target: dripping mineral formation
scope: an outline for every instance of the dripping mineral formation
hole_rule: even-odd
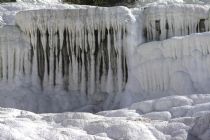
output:
[[[65,10],[44,10],[21,12],[16,15],[16,22],[19,27],[30,39],[30,56],[31,72],[35,77],[39,77],[40,85],[44,88],[48,86],[55,86],[60,85],[67,90],[74,90],[89,95],[102,92],[113,93],[121,92],[125,87],[128,77],[126,50],[128,48],[127,44],[128,26],[129,22],[132,22],[132,17],[129,17],[127,9],[118,7],[110,9],[106,8],[97,8]]]
[[[209,140],[210,134],[209,128],[210,116],[210,59],[210,0],[139,0],[130,8],[121,6],[113,7],[103,7],[62,4],[60,0],[18,0],[18,2],[0,4],[0,107],[5,107],[0,109],[0,139],[6,140],[10,139],[21,140],[25,139],[34,140],[41,139],[46,140],[59,139],[76,140],[80,139],[95,140],[109,140],[113,139],[136,140]],[[91,112],[89,113],[77,113],[79,112]]]
[[[29,110],[37,112],[59,112],[79,109],[83,106],[89,105],[92,111],[117,108],[133,103],[133,102],[176,94],[180,95],[202,93],[208,94],[208,85],[210,77],[208,55],[209,57],[209,33],[198,34],[204,32],[208,32],[210,28],[209,11],[210,6],[207,4],[196,4],[170,3],[150,4],[143,7],[129,9],[125,7],[112,7],[108,8],[73,5],[57,4],[39,4],[21,3],[1,4],[1,45],[0,69],[1,83],[4,87],[0,95],[6,99],[0,104],[3,106]],[[28,105],[32,100],[36,100],[32,104]],[[19,96],[15,95],[18,90]],[[7,94],[3,91],[7,89]]]
[[[59,87],[69,94],[76,91],[81,96],[94,103],[104,101],[110,96],[114,97],[116,93],[121,93],[125,88],[128,78],[128,62],[127,58],[128,38],[129,34],[128,31],[129,25],[135,20],[130,14],[128,9],[122,7],[114,8],[91,8],[85,9],[48,10],[36,10],[19,12],[16,16],[16,24],[25,35],[27,35],[29,41],[28,58],[27,65],[23,65],[24,73],[30,74],[26,77],[32,77],[31,84],[39,85],[42,91],[48,88],[53,89]]]

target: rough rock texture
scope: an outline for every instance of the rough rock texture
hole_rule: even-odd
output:
[[[209,48],[209,33],[203,33],[209,31],[209,5],[197,4],[183,4],[181,1],[176,3],[153,3],[142,8],[138,7],[129,9],[125,7],[112,7],[108,8],[87,6],[71,5],[54,3],[52,4],[35,4],[22,2],[7,4],[1,4],[0,13],[1,34],[2,58],[0,70],[2,74],[2,86],[5,82],[12,83],[14,88],[5,87],[10,94],[1,93],[2,97],[7,97],[2,105],[13,107],[30,110],[37,112],[44,112],[47,110],[51,112],[60,112],[68,110],[76,110],[85,105],[96,106],[96,111],[117,108],[125,106],[137,101],[172,95],[181,95],[201,93],[209,93]],[[20,39],[12,29],[18,30],[23,36],[21,44],[11,40],[16,39]],[[27,94],[20,92],[19,97],[22,101],[15,102],[16,98],[14,91],[24,91],[27,89]],[[35,96],[38,102],[34,102],[32,106],[27,105],[30,98]],[[8,46],[15,47],[15,51],[10,51]],[[25,50],[16,46],[26,45]],[[9,29],[4,25],[10,25],[14,27]],[[62,105],[67,100],[64,105]]]
[[[176,96],[162,98],[154,100],[141,102],[133,104],[132,106],[126,109],[108,111],[98,112],[97,114],[85,113],[73,113],[69,112],[57,114],[35,114],[30,112],[12,109],[0,108],[0,131],[1,129],[0,138],[3,140],[11,139],[18,140],[26,139],[31,140],[39,139],[48,140],[55,140],[59,139],[74,140],[82,139],[89,140],[113,140],[117,139],[136,140],[197,140],[198,138],[202,140],[209,140],[209,123],[210,119],[209,115],[210,111],[209,105],[204,102],[210,102],[210,94],[206,95]],[[144,114],[142,110],[147,103],[151,102],[152,106],[151,111]],[[175,109],[180,111],[182,115],[173,115]],[[163,109],[160,105],[165,102],[165,106]],[[187,111],[183,107],[189,106]],[[199,114],[201,116],[195,116],[195,114]]]
[[[61,4],[59,0],[39,0],[20,0],[16,3],[0,4],[0,106],[5,108],[0,108],[0,139],[6,140],[11,139],[20,140],[25,139],[29,140],[67,139],[122,140],[209,140],[210,87],[210,58],[210,38],[210,22],[209,18],[210,8],[208,0],[196,0],[192,1],[184,0],[139,0],[139,4],[135,8],[117,7],[105,8],[99,7]],[[10,109],[8,107],[42,113],[53,112],[67,112],[59,113],[37,114],[25,111]],[[72,113],[67,111],[86,112],[97,112],[96,114],[88,113]],[[107,110],[107,109],[123,108],[118,110]]]

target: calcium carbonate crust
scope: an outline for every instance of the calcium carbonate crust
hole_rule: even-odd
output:
[[[0,4],[0,100],[0,106],[6,108],[0,108],[0,139],[30,140],[35,139],[65,139],[110,140],[114,139],[137,140],[208,140],[210,135],[209,129],[210,113],[209,64],[210,39],[209,0],[196,0],[192,1],[184,0],[152,0],[148,1],[142,0],[137,1],[141,6],[130,9],[123,7],[102,8],[96,7],[62,4],[57,1],[47,1],[19,1],[15,3]],[[47,113],[48,112],[67,112],[65,113]],[[45,113],[46,114],[36,114],[31,112]],[[99,112],[95,114],[83,112]],[[116,110],[109,109],[123,108]],[[18,108],[19,110],[9,108]],[[67,111],[76,111],[74,113]]]

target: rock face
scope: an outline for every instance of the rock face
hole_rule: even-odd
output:
[[[122,7],[98,7],[75,5],[59,4],[57,0],[50,4],[46,4],[47,0],[42,3],[35,4],[22,1],[15,3],[1,5],[1,12],[0,16],[1,32],[0,38],[1,49],[0,70],[1,80],[0,84],[5,85],[7,92],[1,91],[0,96],[5,98],[5,102],[1,102],[2,106],[7,106],[30,110],[37,112],[59,112],[78,109],[86,105],[96,105],[95,111],[100,110],[118,108],[128,105],[134,102],[139,101],[173,95],[181,95],[203,93],[208,94],[210,90],[208,85],[210,77],[209,68],[209,32],[210,27],[209,12],[210,6],[201,4],[182,4],[186,1],[172,3],[168,2],[147,4],[143,7],[130,8]],[[33,98],[37,100],[29,106],[28,104]],[[19,91],[17,97],[14,91]],[[170,118],[169,114],[166,118]]]
[[[200,117],[195,120],[195,124],[190,131],[190,134],[195,137],[199,138],[201,140],[205,140],[209,139],[210,135],[210,127],[209,129],[210,125],[209,126],[210,122],[210,115],[209,113],[205,115]]]
[[[179,96],[172,96],[136,103],[126,109],[98,112],[97,114],[85,113],[73,113],[69,112],[56,114],[37,114],[30,112],[13,109],[0,108],[0,138],[4,140],[10,139],[19,140],[26,139],[33,140],[37,139],[50,140],[64,139],[69,140],[76,140],[80,139],[91,140],[110,140],[117,139],[140,140],[205,140],[209,140],[209,134],[210,136],[209,127],[210,119],[209,115],[210,111],[210,94],[201,95]],[[143,110],[145,106],[153,106],[145,114]],[[164,108],[162,105],[165,103]],[[179,112],[179,116],[177,112]]]
[[[132,17],[128,16],[128,12],[126,8],[120,8],[106,9],[108,8],[99,9],[95,8],[75,10],[43,10],[18,13],[16,17],[16,24],[30,37],[31,51],[30,55],[31,59],[31,73],[38,73],[35,77],[39,77],[42,87],[62,85],[64,89],[69,90],[81,91],[83,93],[89,95],[100,92],[105,92],[109,93],[114,92],[121,92],[125,87],[128,77],[128,70],[126,54],[128,32],[129,28],[128,26],[132,21]],[[32,67],[38,67],[37,71]],[[25,18],[30,16],[32,19]],[[63,24],[59,24],[61,20]],[[110,15],[106,13],[111,12]]]
[[[62,139],[71,140],[85,139],[90,140],[152,140],[209,140],[210,134],[210,91],[210,16],[210,9],[209,0],[139,0],[133,9],[121,6],[115,7],[104,7],[73,5],[64,4],[59,0],[18,0],[18,2],[0,4],[0,106],[5,108],[0,108],[0,139],[5,140],[11,139],[18,140],[35,140],[39,139],[44,140]],[[22,109],[23,110],[9,109],[8,107]],[[36,114],[31,112],[44,113],[46,114]],[[79,112],[93,112],[91,113],[77,113]],[[67,111],[76,111],[73,114]],[[65,113],[53,113],[54,112],[67,112]],[[114,5],[118,1],[112,1]],[[116,110],[110,109],[123,108]]]

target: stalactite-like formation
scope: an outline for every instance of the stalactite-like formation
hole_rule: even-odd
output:
[[[40,83],[42,87],[53,86],[61,86],[66,90],[71,90],[80,91],[81,93],[90,94],[98,93],[102,92],[115,93],[122,91],[124,88],[128,78],[128,70],[126,54],[127,42],[127,37],[128,33],[127,28],[127,23],[131,21],[130,16],[126,15],[126,9],[120,7],[108,11],[108,8],[102,8],[99,10],[96,8],[73,10],[45,10],[22,12],[18,14],[16,20],[19,27],[30,37],[31,47],[30,53],[32,66],[32,76],[37,75],[39,78]]]
[[[37,106],[34,110],[40,110],[38,106],[47,106],[50,101],[53,111],[73,109],[86,104],[96,104],[105,109],[109,109],[119,103],[118,99],[128,93],[130,98],[135,98],[137,94],[141,99],[153,97],[165,96],[173,94],[184,94],[197,92],[208,93],[209,75],[209,67],[210,63],[209,54],[209,33],[206,33],[184,36],[192,33],[209,31],[210,27],[209,12],[209,7],[204,5],[198,5],[161,4],[157,5],[152,5],[142,8],[129,9],[124,7],[114,7],[106,8],[82,6],[72,6],[71,9],[35,10],[24,11],[17,13],[15,17],[16,26],[0,28],[0,84],[3,81],[11,85],[11,81],[21,88],[22,85],[33,91],[38,91],[39,95],[36,95],[38,100],[43,97],[43,104]],[[69,102],[64,105],[62,103],[64,100]],[[25,97],[24,91],[20,99]],[[154,41],[149,43],[143,43],[147,41]],[[171,37],[175,38],[166,39]]]
[[[0,81],[2,82],[11,83],[16,81],[17,76],[28,76],[29,68],[30,63],[28,63],[28,57],[29,43],[26,42],[28,41],[25,41],[27,37],[22,33],[20,31],[17,27],[13,26],[6,26],[2,28],[0,28],[1,35],[0,33]]]
[[[202,32],[209,31],[209,7],[207,6],[196,5],[184,4],[186,5],[180,4],[174,4],[172,5],[157,5],[146,7],[144,8],[145,22],[144,35],[146,39],[147,43],[149,41],[158,40],[162,40],[175,36],[182,36],[187,35],[198,32]]]
[[[209,68],[210,62],[210,33],[204,33],[202,34],[195,34],[183,37],[177,37],[170,39],[162,41],[158,41],[147,43],[140,45],[136,54],[137,58],[142,58],[136,61],[137,68],[133,70],[136,76],[139,81],[139,85],[145,92],[145,97],[152,96],[150,97],[155,97],[166,94],[167,95],[172,93],[175,94],[191,94],[198,91],[208,92],[210,88],[202,86],[209,83],[210,67]]]

